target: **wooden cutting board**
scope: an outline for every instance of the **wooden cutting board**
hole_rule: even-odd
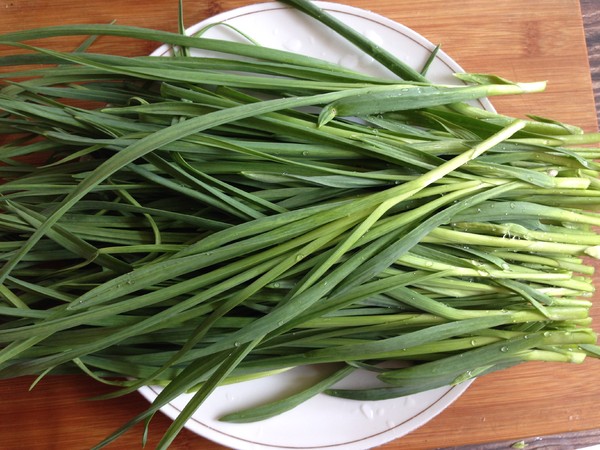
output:
[[[347,0],[349,4],[376,12],[408,26],[443,47],[466,71],[494,73],[516,81],[548,80],[546,93],[523,97],[494,99],[495,106],[502,113],[521,117],[530,113],[576,124],[588,131],[596,131],[597,125],[579,4],[578,0],[464,0],[457,2],[438,0],[419,2],[412,0]],[[600,428],[600,360],[589,360],[580,366],[534,363],[490,375],[476,381],[461,398],[428,424],[405,437],[381,447],[387,449],[427,449],[499,441],[514,441],[544,435]],[[86,399],[110,390],[82,376],[44,378],[32,392],[27,391],[31,378],[0,381],[0,449],[80,449],[89,448],[146,407],[147,403],[137,394],[114,400],[95,402]],[[149,2],[92,0],[80,1],[0,0],[0,33],[32,27],[70,23],[120,23],[175,31],[177,27],[177,2],[173,0],[154,0]],[[250,3],[246,0],[186,0],[187,26],[219,12]],[[130,55],[147,54],[155,48],[155,44],[103,38],[95,49]],[[173,449],[219,449],[224,448],[184,430],[172,445]],[[140,449],[141,430],[138,426],[107,448]],[[150,430],[149,449],[169,426],[170,420],[158,414]],[[600,303],[594,307],[595,327],[600,332]],[[71,49],[73,42],[61,42],[56,45]],[[566,443],[562,448],[573,448],[572,444]]]

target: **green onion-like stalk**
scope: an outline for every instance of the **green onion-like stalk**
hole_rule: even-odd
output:
[[[526,121],[473,107],[467,101],[495,95],[525,95],[545,89],[545,82],[520,83],[485,74],[458,74],[463,86],[437,85],[306,0],[285,1],[322,22],[403,79],[380,79],[306,56],[245,44],[120,25],[59,26],[0,35],[0,44],[23,52],[0,58],[0,316],[0,378],[35,375],[82,373],[116,388],[108,397],[120,396],[152,383],[165,387],[153,404],[98,445],[102,447],[183,393],[194,395],[158,446],[166,449],[197,408],[217,387],[312,364],[329,367],[328,376],[284,398],[221,418],[231,422],[253,422],[281,414],[318,394],[368,400],[396,397],[461,382],[528,361],[577,363],[600,355],[591,317],[594,269],[588,258],[600,258],[598,151],[582,145],[600,142],[600,135],[531,114]],[[43,46],[43,37],[107,35],[165,43],[175,49],[159,57],[94,54],[90,39],[70,53]],[[354,371],[372,372],[385,387],[341,390],[336,383]],[[191,48],[218,52],[219,56],[192,56]]]

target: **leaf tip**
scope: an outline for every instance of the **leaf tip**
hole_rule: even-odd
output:
[[[320,112],[318,119],[318,127],[321,127],[325,125],[335,118],[337,115],[337,109],[334,107],[336,106],[328,105]]]

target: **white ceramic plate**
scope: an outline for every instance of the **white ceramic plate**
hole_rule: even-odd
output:
[[[289,412],[267,420],[251,424],[231,424],[218,421],[218,417],[236,410],[277,398],[305,383],[317,374],[317,368],[306,367],[292,370],[287,373],[219,388],[198,410],[186,426],[189,430],[221,444],[238,450],[304,450],[308,449],[331,450],[362,450],[375,447],[401,437],[427,422],[441,412],[467,389],[469,381],[453,387],[445,387],[398,399],[369,402],[346,400],[320,395]],[[210,24],[224,22],[249,35],[261,45],[301,53],[334,62],[372,75],[393,77],[391,73],[370,58],[362,56],[355,47],[307,16],[278,3],[262,3],[233,10],[210,18],[190,28],[187,32],[194,33]],[[336,3],[318,2],[318,4],[415,68],[420,69],[427,60],[435,46],[416,32],[391,20],[371,12]],[[464,71],[447,55],[440,50],[427,75],[432,81],[449,84],[458,84],[452,73]],[[244,42],[244,38],[228,26],[214,26],[203,36]],[[183,395],[162,409],[163,413],[172,418],[177,416],[191,396]],[[159,387],[145,387],[140,390],[141,394],[150,401],[154,400],[160,391]],[[364,374],[357,374],[351,378],[343,381],[343,386],[364,384]],[[490,110],[494,109],[487,100],[481,100],[479,106]],[[154,54],[164,54],[168,49],[162,46]]]

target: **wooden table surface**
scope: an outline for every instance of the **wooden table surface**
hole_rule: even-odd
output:
[[[425,3],[406,0],[346,0],[349,4],[374,11],[409,26],[443,48],[468,71],[495,73],[517,81],[548,80],[547,92],[521,98],[499,98],[493,102],[501,113],[518,116],[531,113],[579,125],[588,131],[596,131],[597,123],[582,17],[586,19],[588,41],[596,53],[590,53],[596,76],[600,76],[600,38],[600,2],[594,0],[547,0],[498,0],[494,1],[462,0],[458,8],[446,0],[430,0]],[[429,423],[407,436],[381,447],[388,450],[458,447],[473,449],[507,449],[516,441],[525,440],[530,448],[572,449],[600,442],[600,361],[588,359],[582,366],[532,363],[477,379],[461,398]],[[121,399],[96,402],[87,399],[110,389],[81,376],[46,377],[33,391],[27,392],[32,378],[0,381],[0,450],[34,449],[87,449],[148,405],[137,393]],[[107,23],[111,21],[175,31],[177,27],[177,0],[154,0],[150,2],[91,0],[84,1],[0,0],[0,32],[61,23]],[[191,24],[216,13],[250,3],[246,0],[186,0],[185,5],[187,23]],[[150,53],[155,44],[102,39],[96,48],[129,55]],[[222,447],[184,430],[172,445],[173,449],[218,450]],[[108,447],[112,449],[141,449],[141,431],[138,427]],[[148,447],[152,448],[171,421],[159,414],[151,427]],[[593,313],[596,320],[595,328],[600,332],[600,303],[599,299]]]

